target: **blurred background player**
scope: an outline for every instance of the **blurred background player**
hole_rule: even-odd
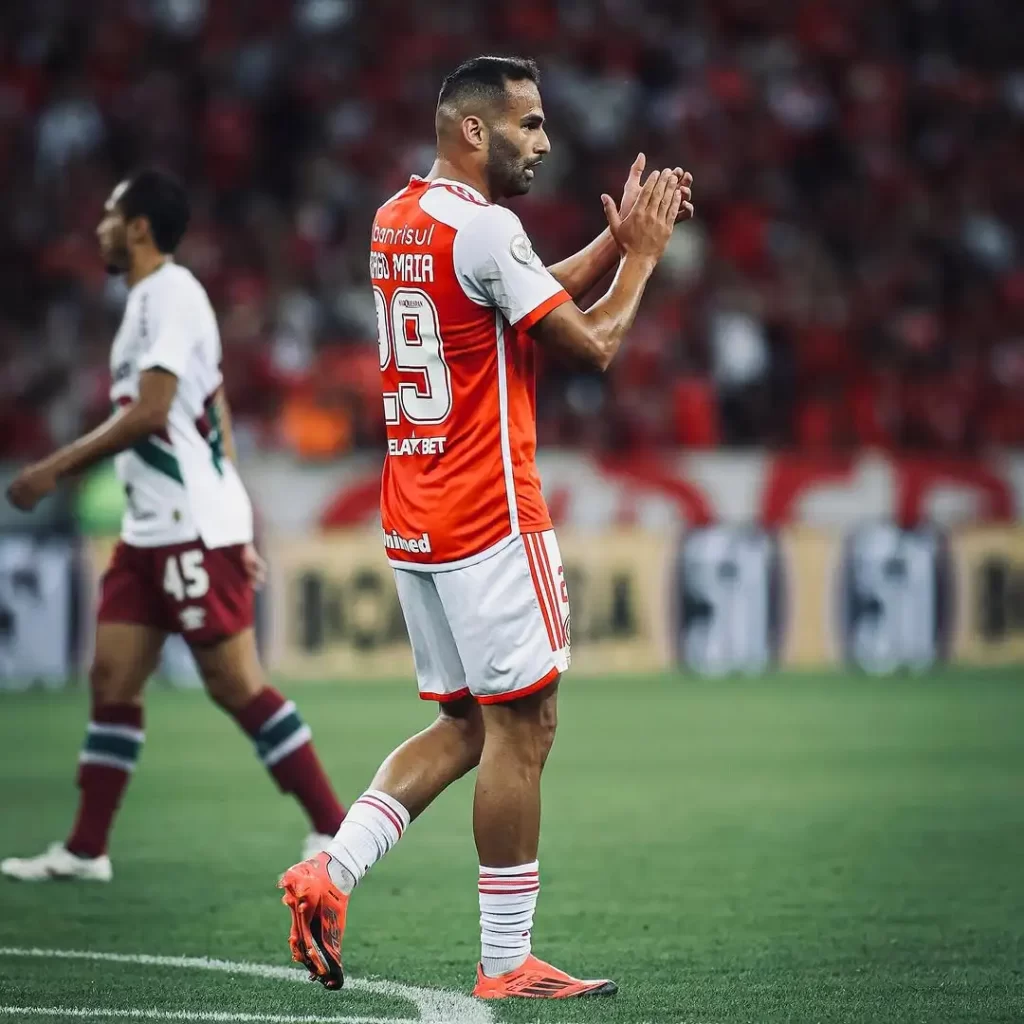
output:
[[[265,682],[258,659],[254,630],[254,588],[262,584],[265,568],[253,545],[253,510],[236,469],[229,413],[222,386],[220,339],[215,315],[200,281],[172,259],[189,223],[189,203],[181,184],[162,172],[148,169],[119,184],[109,198],[96,235],[109,271],[125,275],[131,292],[111,353],[113,415],[95,430],[23,470],[8,488],[8,499],[19,509],[30,510],[65,479],[112,455],[127,498],[120,540],[103,580],[90,682],[92,714],[79,760],[80,803],[70,836],[36,857],[4,859],[0,871],[12,878],[34,882],[59,877],[108,882],[113,874],[106,847],[116,812],[139,757],[144,739],[142,690],[158,662],[167,634],[180,633],[188,641],[211,698],[240,724],[282,791],[293,794],[308,815],[312,829],[303,848],[307,856],[324,846],[345,815],[314,752],[310,731],[293,704]]]
[[[398,842],[408,825],[451,783],[478,766],[472,824],[478,853],[482,948],[475,996],[553,998],[614,994],[614,981],[577,979],[531,955],[531,929],[539,888],[540,776],[555,734],[557,682],[570,663],[568,596],[561,559],[535,466],[534,342],[575,361],[604,371],[616,354],[679,216],[691,216],[689,177],[677,168],[652,173],[641,188],[642,154],[631,169],[621,208],[602,195],[609,229],[573,257],[549,269],[541,263],[517,216],[496,202],[527,193],[549,147],[534,62],[483,56],[461,65],[443,82],[436,113],[437,157],[427,178],[415,178],[379,210],[373,225],[370,270],[376,304],[388,445],[382,488],[382,528],[412,646],[420,696],[440,703],[436,721],[389,756],[325,852],[288,870],[280,882],[292,914],[292,954],[330,989],[342,984],[341,943],[349,894],[366,871]],[[618,265],[608,292],[584,313],[574,303]]]

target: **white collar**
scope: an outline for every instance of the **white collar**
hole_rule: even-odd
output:
[[[466,191],[481,202],[486,203],[490,206],[490,201],[478,190],[464,182],[453,179],[441,177],[431,179],[427,179],[417,175],[413,175],[410,181],[420,181],[427,182],[428,187],[437,184],[449,185]]]

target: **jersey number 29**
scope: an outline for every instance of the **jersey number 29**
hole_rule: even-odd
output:
[[[444,358],[438,312],[430,296],[419,288],[397,288],[391,297],[390,308],[382,290],[376,285],[373,290],[377,316],[380,369],[385,371],[393,358],[399,375],[414,377],[413,381],[400,380],[397,392],[386,392],[383,396],[386,424],[398,425],[403,417],[413,424],[430,425],[443,423],[452,410],[451,374]]]

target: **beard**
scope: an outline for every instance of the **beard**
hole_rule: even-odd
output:
[[[532,183],[531,177],[526,173],[529,167],[528,161],[524,159],[519,150],[508,138],[492,128],[487,163],[485,169],[489,189],[493,197],[507,197],[526,194],[530,190]]]
[[[131,262],[127,247],[122,245],[115,245],[102,252],[106,270],[109,275],[123,275],[129,270]]]

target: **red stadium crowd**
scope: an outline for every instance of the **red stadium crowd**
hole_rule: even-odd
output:
[[[381,442],[376,332],[367,268],[369,218],[379,202],[432,162],[433,102],[443,73],[479,52],[520,53],[538,58],[553,148],[530,195],[516,206],[542,256],[554,261],[586,242],[604,223],[598,195],[618,191],[637,150],[654,165],[680,163],[694,173],[697,222],[678,231],[620,359],[606,376],[547,365],[538,397],[541,443],[625,450],[655,446],[764,445],[824,450],[863,445],[957,451],[1024,443],[1024,12],[1019,0],[890,2],[886,0],[520,0],[513,4],[387,0],[50,0],[0,8],[0,458],[27,457],[68,438],[107,413],[108,350],[124,296],[122,283],[105,275],[93,236],[103,201],[119,174],[144,163],[170,167],[188,183],[194,204],[193,223],[179,256],[206,284],[220,316],[227,379],[241,446],[324,458]]]

